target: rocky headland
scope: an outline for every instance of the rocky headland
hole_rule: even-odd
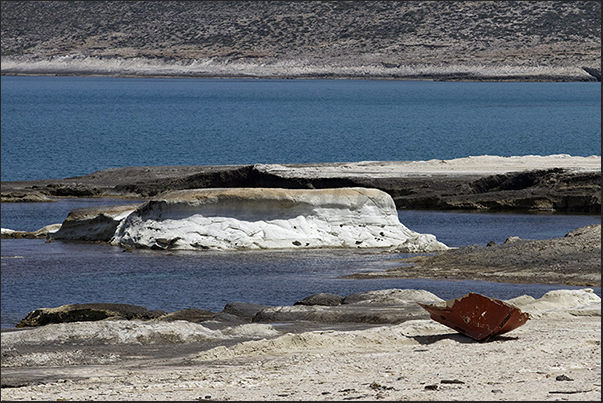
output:
[[[601,224],[579,228],[566,234],[564,237],[540,240],[532,240],[510,237],[504,242],[498,245],[491,243],[486,246],[470,245],[447,250],[433,255],[423,255],[401,260],[399,268],[378,272],[368,272],[349,275],[345,278],[361,279],[378,278],[426,278],[454,280],[478,280],[511,283],[537,283],[564,284],[578,286],[601,286]]]
[[[480,2],[448,1],[202,1],[145,1],[123,2],[99,1],[68,2],[56,1],[2,1],[1,26],[2,74],[93,75],[131,77],[331,78],[522,81],[601,81],[601,5],[600,1],[544,1]]]

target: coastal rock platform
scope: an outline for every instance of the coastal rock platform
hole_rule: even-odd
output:
[[[147,200],[173,190],[209,188],[253,187],[299,189],[319,189],[343,187],[359,187],[376,188],[391,195],[398,209],[462,209],[504,211],[548,211],[552,212],[601,214],[601,156],[580,157],[561,154],[545,156],[473,156],[448,160],[408,161],[371,161],[303,164],[258,164],[250,165],[126,167],[103,170],[87,175],[62,179],[50,179],[30,181],[2,181],[1,186],[2,202],[49,201],[64,197],[120,197]]]
[[[511,283],[534,283],[563,284],[575,286],[601,286],[601,223],[579,228],[568,233],[564,237],[538,240],[521,239],[517,237],[510,237],[500,245],[492,244],[485,246],[471,245],[450,249],[434,255],[412,257],[400,260],[400,267],[378,272],[368,272],[353,274],[345,277],[354,279],[385,278],[420,278],[493,281]]]

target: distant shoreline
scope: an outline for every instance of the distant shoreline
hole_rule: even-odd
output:
[[[498,77],[494,76],[490,77],[481,76],[453,77],[436,75],[424,77],[367,77],[345,76],[300,76],[292,77],[284,76],[280,77],[266,76],[255,76],[235,75],[231,76],[215,75],[147,75],[125,74],[67,73],[16,73],[4,74],[0,76],[25,77],[97,77],[120,78],[159,79],[207,79],[226,80],[230,79],[241,80],[352,80],[373,80],[396,81],[431,81],[454,82],[595,82],[592,80],[552,77],[545,78],[541,77]]]
[[[580,66],[568,67],[505,65],[460,65],[437,64],[388,66],[381,63],[361,65],[320,64],[304,60],[274,60],[264,63],[242,62],[222,62],[211,59],[167,61],[163,59],[133,58],[113,58],[75,57],[53,58],[42,58],[2,57],[1,76],[65,76],[133,78],[251,79],[349,79],[382,80],[506,82],[601,82],[600,70]]]

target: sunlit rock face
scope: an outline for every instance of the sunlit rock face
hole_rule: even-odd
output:
[[[136,205],[119,205],[121,206],[78,208],[71,211],[58,230],[50,234],[53,239],[62,240],[104,241],[108,241],[112,238],[119,223],[129,214],[136,209]]]
[[[360,188],[307,189],[255,188],[212,188],[175,191],[167,194],[160,199],[151,200],[134,211],[121,222],[110,243],[125,247],[182,250],[209,249],[279,249],[302,248],[394,248],[403,252],[419,253],[444,250],[448,248],[429,234],[420,234],[410,230],[399,222],[396,207],[390,195],[377,189]]]

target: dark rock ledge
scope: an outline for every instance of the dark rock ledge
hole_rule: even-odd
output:
[[[323,164],[285,164],[285,172],[265,169],[260,165],[188,166],[134,167],[109,169],[78,177],[30,181],[5,181],[1,183],[1,202],[46,202],[65,197],[107,197],[130,198],[143,200],[158,196],[163,192],[183,189],[229,187],[278,187],[294,189],[315,188],[353,187],[357,186],[381,189],[391,195],[398,209],[465,209],[503,211],[532,211],[601,214],[601,172],[566,168],[551,168],[531,170],[523,170],[493,174],[472,172],[468,173],[424,174],[392,173],[388,175],[350,174],[341,168],[341,174],[320,174],[321,168],[344,167],[343,163],[327,163]],[[316,169],[312,175],[287,175],[286,168],[311,167]]]

